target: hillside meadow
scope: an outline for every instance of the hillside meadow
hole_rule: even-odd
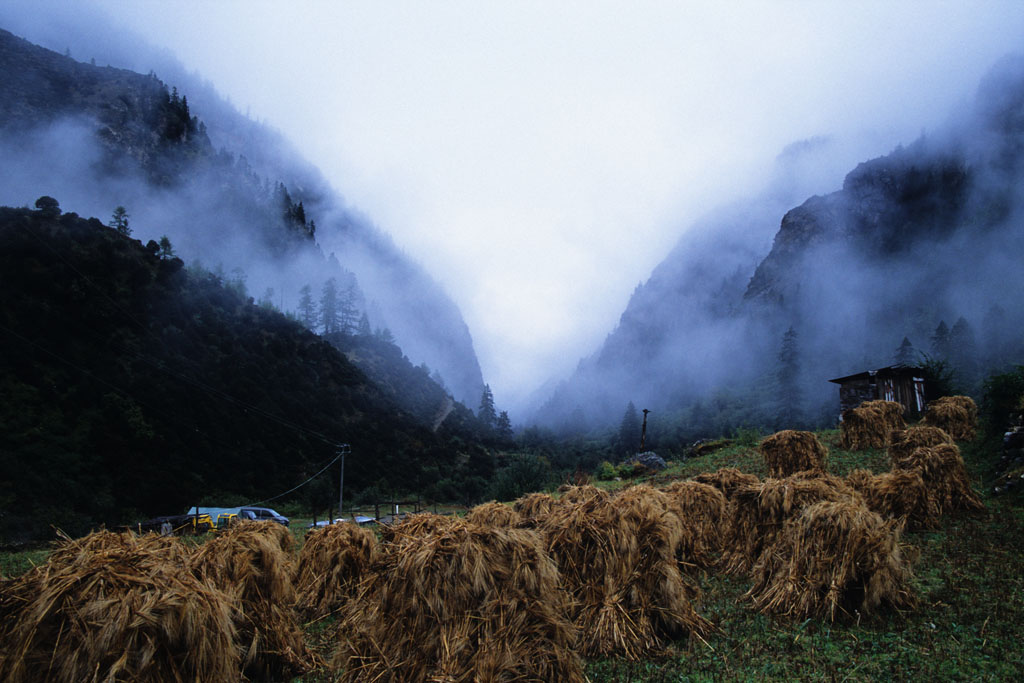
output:
[[[935,530],[902,531],[903,554],[912,561],[913,575],[910,581],[917,605],[903,609],[882,608],[871,614],[855,613],[851,619],[783,618],[757,613],[744,596],[753,583],[748,575],[731,575],[712,569],[691,574],[701,593],[692,600],[697,614],[711,625],[706,631],[695,630],[667,642],[663,650],[630,659],[614,655],[587,656],[580,659],[580,674],[594,683],[609,681],[671,681],[736,679],[801,680],[1008,680],[1016,677],[1024,664],[1020,644],[1024,631],[1024,511],[1018,497],[991,495],[991,486],[983,486],[994,458],[980,443],[961,444],[967,471],[986,508],[981,512],[943,514]],[[675,462],[658,474],[625,481],[594,481],[595,486],[612,494],[638,483],[664,488],[674,482],[723,468],[735,468],[763,479],[768,473],[755,433],[745,433],[700,457]],[[252,680],[261,680],[260,671],[292,674],[295,681],[359,680],[339,667],[335,648],[351,635],[353,612],[342,609],[301,622],[304,672],[269,668],[247,670]],[[886,450],[847,451],[840,448],[837,430],[816,433],[829,452],[826,467],[829,474],[842,478],[858,468],[884,473],[890,466]],[[0,570],[9,580],[46,561],[49,549],[0,553]],[[294,519],[289,538],[281,542],[295,558],[301,553],[309,520]],[[425,552],[422,546],[405,545],[408,553]],[[407,538],[391,536],[391,543],[413,543]],[[396,560],[392,572],[402,571],[401,560]],[[199,548],[211,543],[212,539],[199,539]],[[380,589],[403,590],[403,586],[385,586]]]

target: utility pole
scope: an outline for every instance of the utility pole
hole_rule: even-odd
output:
[[[640,446],[640,453],[644,452],[645,438],[646,434],[647,420],[648,413],[652,412],[647,409],[642,410],[644,416],[642,426],[642,430]]]
[[[343,501],[344,471],[345,459],[345,455],[350,453],[350,448],[349,444],[340,444],[337,446],[340,459],[339,494],[338,519],[342,519]]]

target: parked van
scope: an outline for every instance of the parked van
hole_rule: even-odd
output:
[[[276,522],[285,526],[289,526],[290,520],[272,509],[261,507],[243,507],[239,509],[238,517],[244,519],[250,519],[258,521],[271,521]]]
[[[189,510],[189,515],[208,515],[212,519],[216,520],[216,527],[220,528],[229,524],[238,519],[245,519],[259,521],[272,521],[289,527],[290,520],[271,508],[246,506],[248,507],[224,508],[214,508],[194,507]]]

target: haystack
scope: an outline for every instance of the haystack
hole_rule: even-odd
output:
[[[692,481],[676,481],[662,489],[669,499],[670,509],[682,520],[682,535],[680,545],[680,557],[684,566],[691,566],[701,569],[709,569],[715,567],[719,562],[723,548],[725,530],[728,522],[726,497],[720,490],[710,485]]]
[[[308,533],[299,556],[296,584],[297,601],[296,608],[305,620],[313,620],[326,616],[339,608],[355,594],[358,583],[377,559],[378,549],[376,538],[372,531],[351,523],[339,523],[319,528]]]
[[[800,474],[782,479],[767,479],[762,483],[740,487],[735,493],[733,499],[733,514],[726,544],[727,551],[723,566],[729,573],[740,574],[750,571],[764,550],[773,544],[788,519],[797,514],[804,508],[818,502],[863,502],[858,493],[837,477],[825,476],[806,478]]]
[[[850,472],[846,478],[849,485],[861,494],[868,508],[887,519],[903,519],[911,530],[937,529],[940,512],[934,499],[918,470],[897,470],[876,475],[867,470],[860,469]]]
[[[562,503],[574,504],[587,502],[593,499],[605,501],[610,499],[611,495],[607,490],[598,488],[592,485],[572,486],[571,485],[558,488],[561,495],[559,499]]]
[[[470,510],[466,517],[467,521],[485,526],[499,526],[510,527],[515,526],[523,520],[521,516],[513,507],[492,501],[477,506]]]
[[[949,434],[955,441],[966,441],[973,440],[976,434],[978,410],[975,402],[968,396],[950,396],[940,398],[928,404],[923,420],[924,424],[941,428]]]
[[[233,644],[232,606],[229,597],[209,583],[181,570],[188,561],[188,551],[177,539],[100,531],[75,541],[66,537],[47,562],[6,583],[0,599],[0,680],[9,682],[60,681],[71,683],[82,681],[223,681],[239,679],[239,655]]]
[[[579,649],[584,656],[619,656],[634,660],[663,653],[667,641],[689,634],[703,635],[712,628],[711,623],[697,614],[693,604],[700,591],[681,574],[676,560],[683,533],[681,520],[672,512],[666,495],[647,486],[636,486],[613,498],[590,496],[577,504],[556,506],[542,524],[548,550],[558,564],[564,586],[572,598],[571,614],[580,634]]]
[[[396,544],[385,544],[380,560],[362,585],[359,596],[342,608],[338,632],[341,639],[333,663],[342,670],[341,681],[503,681],[522,680],[583,682],[582,664],[572,648],[576,633],[566,617],[566,596],[559,588],[558,570],[544,549],[541,537],[535,530],[486,527],[455,519],[448,524],[413,535],[400,524],[393,529]]]
[[[798,515],[788,521],[776,545],[763,555],[754,570],[754,585],[745,596],[758,611],[796,619],[821,618],[830,622],[855,618],[859,613],[870,614],[884,604],[898,609],[915,607],[916,603],[911,584],[913,577],[909,561],[904,557],[899,544],[901,523],[894,520],[887,521],[857,502],[820,502],[807,507]]]
[[[408,538],[412,538],[440,531],[450,526],[456,522],[456,517],[449,515],[443,515],[427,512],[422,512],[407,516],[392,524],[384,524],[380,526],[381,540],[385,543],[393,543]]]
[[[227,530],[197,549],[191,560],[191,569],[196,576],[208,580],[230,596],[238,609],[236,622],[238,646],[243,654],[242,667],[248,677],[263,680],[279,680],[288,679],[305,671],[310,661],[295,611],[294,564],[290,554],[291,534],[282,526],[273,522],[242,521],[231,525]]]
[[[840,427],[840,448],[853,451],[874,448],[884,448],[889,444],[891,431],[905,428],[902,405],[896,402],[878,400],[865,402],[855,408],[843,411]]]
[[[531,493],[516,500],[513,506],[514,511],[519,514],[522,521],[533,524],[546,517],[557,503],[556,499],[547,494],[541,493]]]
[[[910,456],[893,462],[893,470],[918,470],[940,513],[958,510],[978,511],[984,509],[984,504],[971,488],[968,474],[958,448],[955,444],[941,444],[933,447],[919,447]]]
[[[813,432],[789,430],[783,430],[763,439],[758,447],[767,465],[769,477],[782,478],[801,471],[824,472],[828,451]]]
[[[721,468],[715,472],[701,473],[692,478],[693,481],[713,486],[723,492],[727,499],[732,499],[735,491],[744,486],[760,484],[760,479],[755,475],[743,472],[736,468]]]
[[[927,425],[923,426],[913,426],[903,430],[896,430],[891,435],[891,442],[887,448],[891,464],[906,459],[919,447],[929,447],[944,444],[954,444],[953,440],[950,435],[941,428]]]

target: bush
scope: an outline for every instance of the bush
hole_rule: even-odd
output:
[[[618,476],[618,469],[608,461],[603,461],[598,468],[596,475],[598,479],[606,481],[613,480]]]
[[[760,443],[761,437],[761,431],[755,428],[743,427],[738,427],[733,432],[733,439],[738,445],[746,447],[755,447]]]
[[[633,461],[625,462],[619,465],[617,469],[618,476],[624,479],[631,479],[642,475],[648,472],[648,468],[638,461],[634,460]]]
[[[984,383],[984,391],[980,406],[981,424],[985,437],[990,439],[999,437],[1006,430],[1014,413],[1020,409],[1021,403],[1024,398],[1024,365],[1019,365],[1011,372],[990,376]]]
[[[516,499],[526,494],[543,490],[550,482],[552,475],[550,466],[546,460],[539,457],[527,455],[517,455],[511,457],[507,465],[498,470],[491,483],[490,492],[490,497],[499,501],[507,501]]]

